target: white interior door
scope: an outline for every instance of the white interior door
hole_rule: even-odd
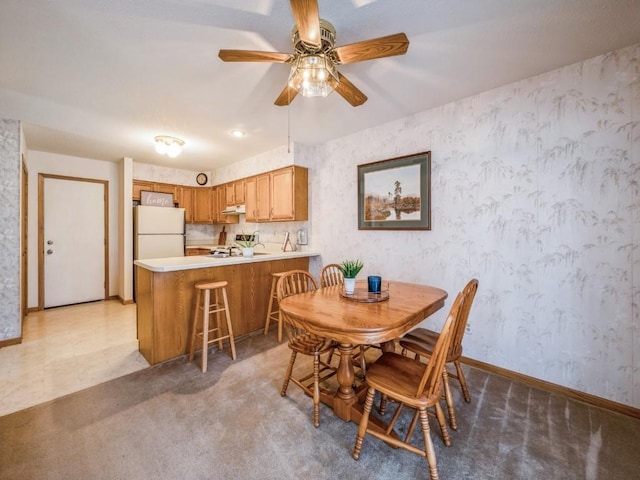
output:
[[[54,178],[45,178],[43,197],[44,221],[44,304],[45,308],[105,299],[105,185],[101,183]]]

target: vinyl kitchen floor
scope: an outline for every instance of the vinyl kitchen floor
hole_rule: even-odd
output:
[[[136,336],[136,304],[122,305],[118,300],[111,300],[56,308],[29,314],[24,323],[23,340],[21,344],[0,348],[0,417],[104,382],[149,367],[148,362],[139,354]]]

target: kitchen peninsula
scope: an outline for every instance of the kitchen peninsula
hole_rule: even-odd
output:
[[[253,258],[235,257],[217,258],[209,256],[191,256],[141,260],[136,260],[136,282],[137,328],[140,352],[151,365],[187,354],[189,330],[196,297],[194,285],[201,281],[217,281],[226,280],[231,319],[236,338],[264,328],[271,283],[271,273],[298,269],[309,270],[309,257],[318,256],[316,252],[258,252]]]

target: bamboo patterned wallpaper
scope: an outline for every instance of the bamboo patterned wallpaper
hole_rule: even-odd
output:
[[[391,279],[428,283],[446,288],[452,300],[470,277],[478,277],[480,284],[464,345],[466,356],[628,405],[640,408],[640,249],[640,45],[635,45],[321,145],[296,149],[296,156],[312,165],[312,249],[322,252],[324,264],[360,256],[367,265],[361,276],[377,273]],[[432,151],[432,231],[357,231],[357,165],[428,150]],[[441,312],[425,324],[438,329],[446,312]]]
[[[2,171],[0,178],[0,225],[2,225],[0,232],[0,340],[13,340],[21,336],[20,292],[20,183],[21,167],[20,144],[20,125],[18,121],[7,119],[0,119],[0,167]]]

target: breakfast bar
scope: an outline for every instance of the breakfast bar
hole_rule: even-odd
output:
[[[189,330],[195,299],[194,284],[203,281],[227,281],[231,320],[235,336],[239,337],[263,328],[267,311],[272,273],[298,269],[308,270],[310,258],[320,254],[312,252],[292,252],[270,251],[248,258],[242,256],[221,258],[209,256],[189,256],[142,260],[135,260],[136,270],[135,282],[137,311],[137,329],[140,352],[151,365],[187,354]]]

